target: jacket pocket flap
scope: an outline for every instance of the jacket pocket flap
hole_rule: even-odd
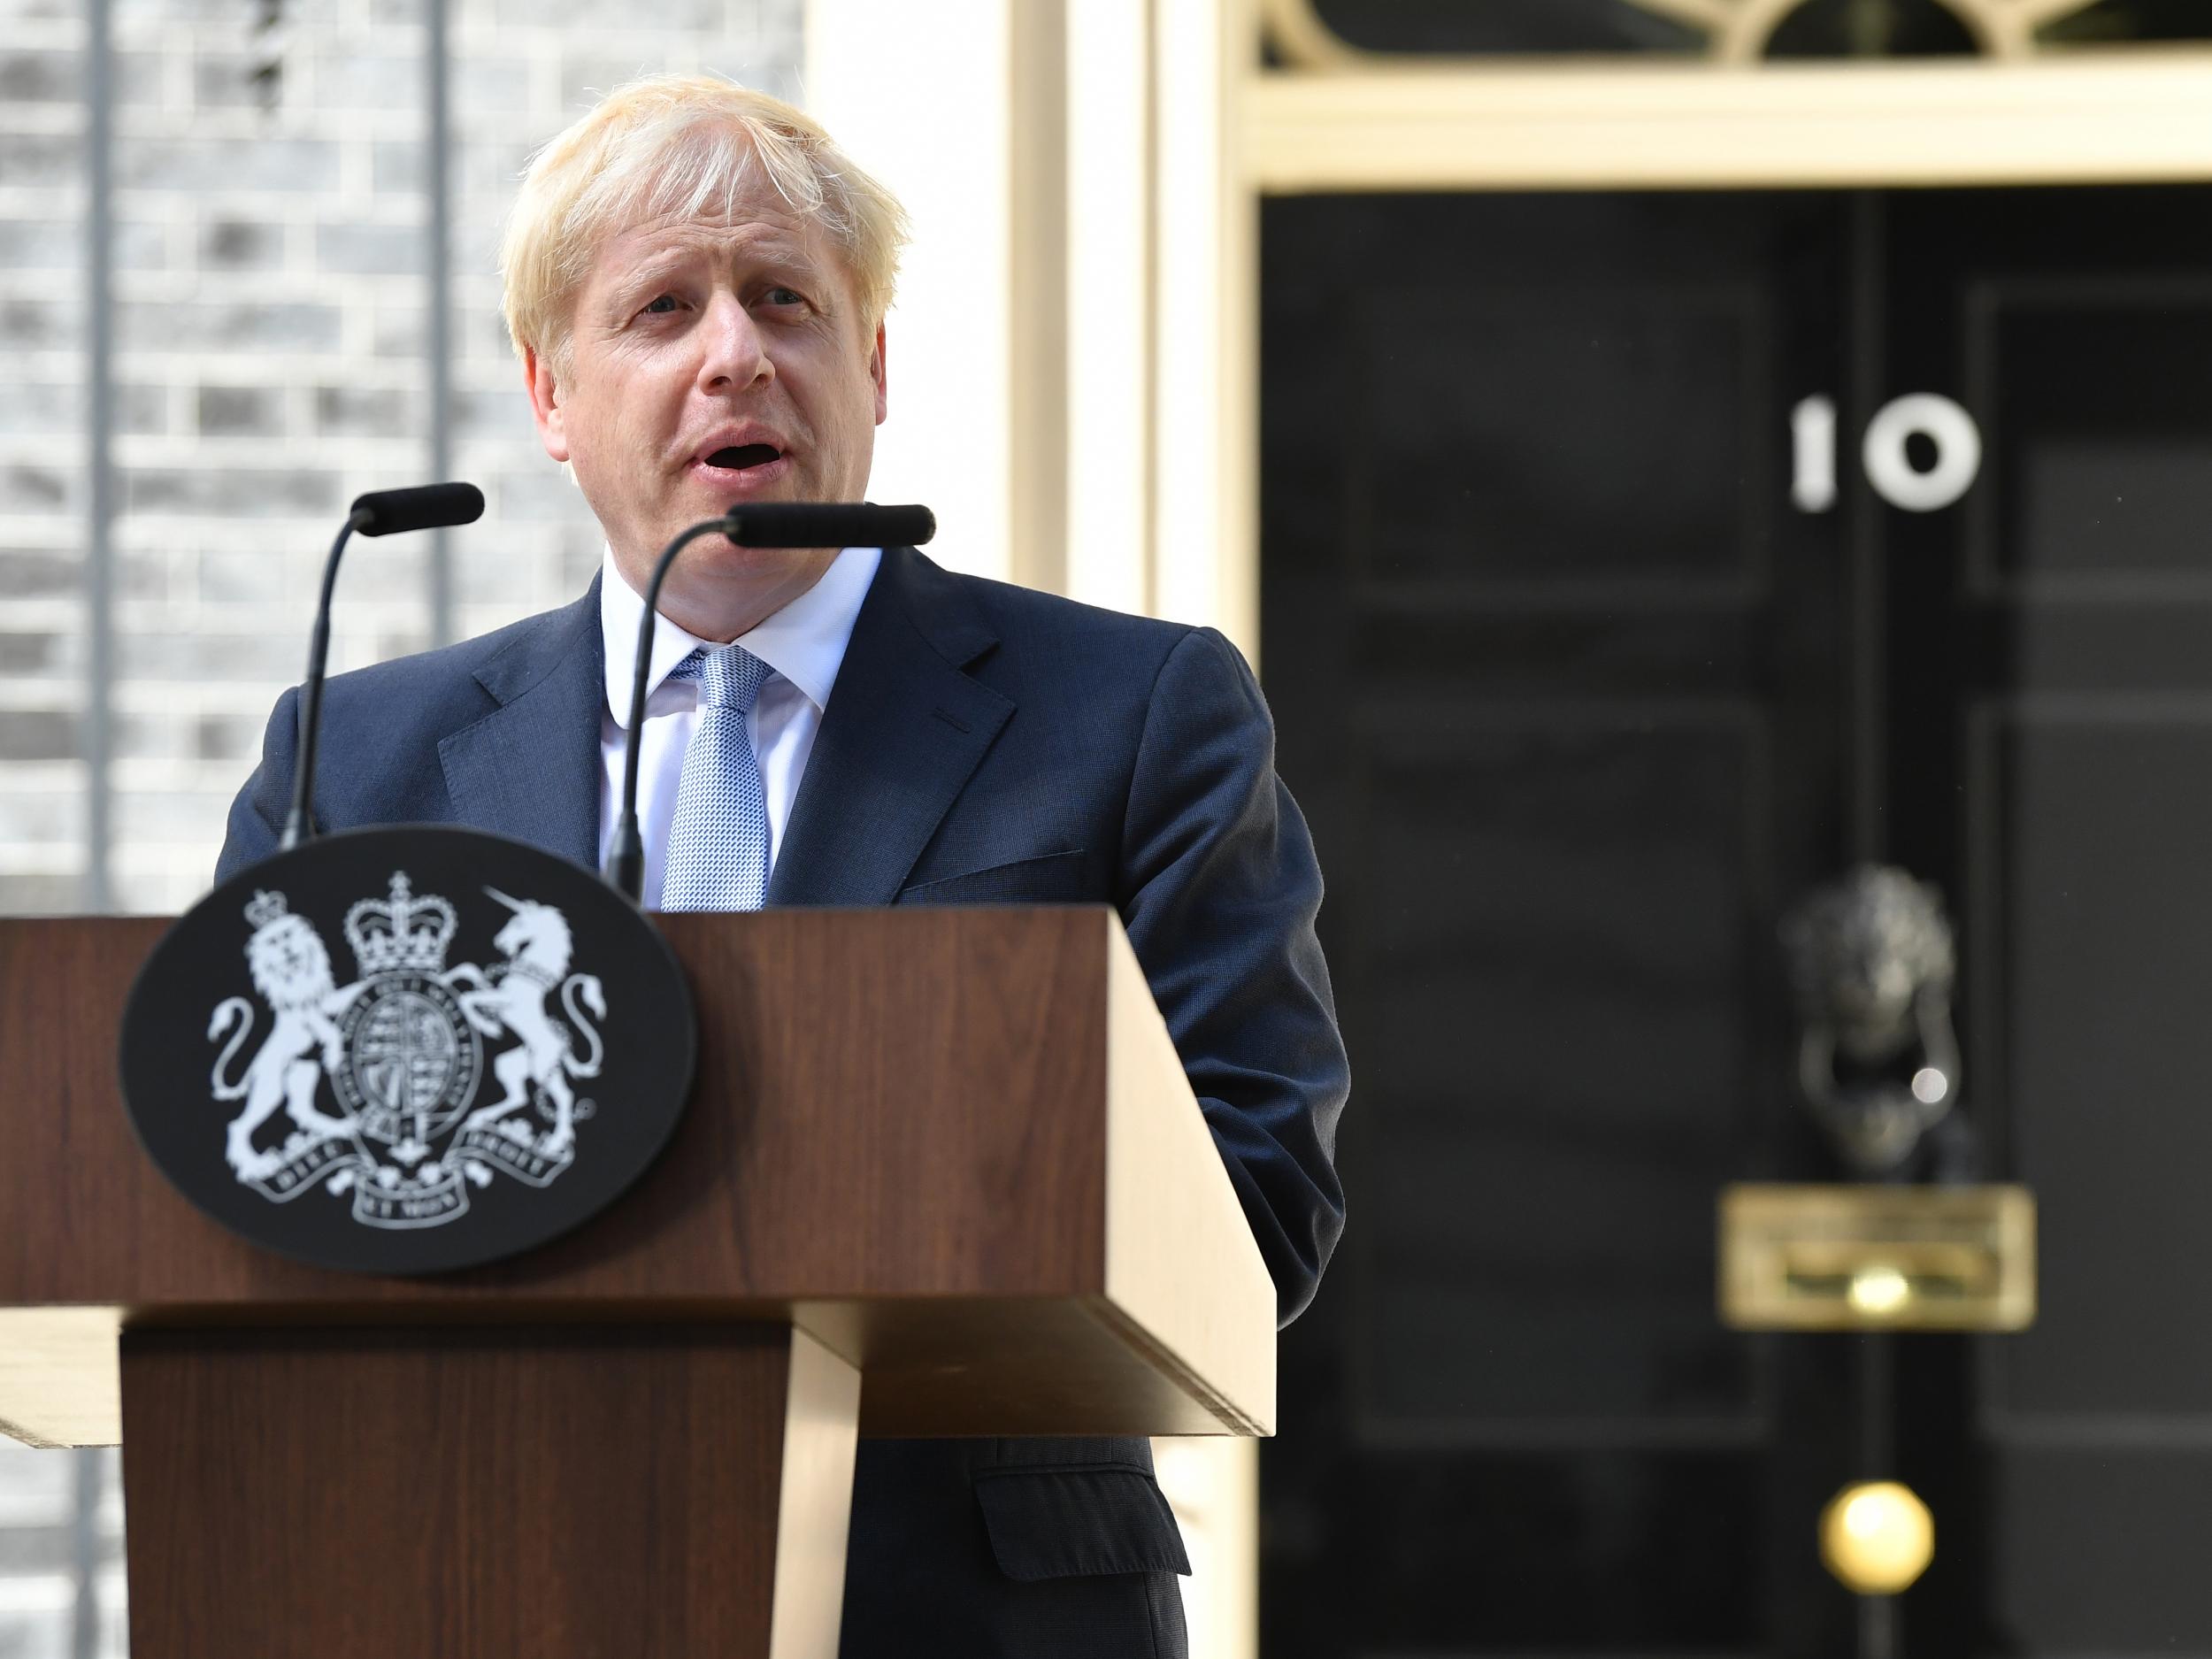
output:
[[[1067,1577],[1167,1571],[1187,1576],[1191,1568],[1171,1509],[1152,1477],[1137,1469],[1097,1467],[995,1471],[977,1474],[975,1488],[993,1550],[1002,1572],[1018,1582]]]

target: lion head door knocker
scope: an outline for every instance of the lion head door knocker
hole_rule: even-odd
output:
[[[1864,865],[1809,894],[1786,918],[1782,930],[1802,1028],[1799,1051],[1799,1085],[1813,1113],[1849,1170],[1863,1179],[1898,1176],[1930,1133],[1951,1113],[1960,1088],[1960,1061],[1950,1008],[1956,964],[1953,936],[1937,889],[1895,868]]]

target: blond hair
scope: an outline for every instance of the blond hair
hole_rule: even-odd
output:
[[[907,240],[907,214],[891,192],[853,164],[818,124],[795,107],[768,95],[712,77],[664,75],[636,80],[615,89],[531,157],[500,249],[503,319],[518,355],[533,350],[559,366],[565,363],[574,297],[605,239],[638,225],[732,215],[757,164],[788,206],[826,230],[841,249],[872,334],[892,301],[900,250]]]

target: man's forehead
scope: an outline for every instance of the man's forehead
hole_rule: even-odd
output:
[[[594,265],[602,273],[692,256],[732,257],[750,253],[819,263],[833,257],[824,229],[792,209],[772,191],[767,201],[743,201],[732,204],[733,211],[695,215],[660,216],[613,230],[601,243]]]

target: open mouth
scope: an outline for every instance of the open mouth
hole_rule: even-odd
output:
[[[705,457],[706,465],[722,470],[741,471],[770,464],[781,458],[781,452],[770,444],[754,443],[742,446],[723,448]]]

